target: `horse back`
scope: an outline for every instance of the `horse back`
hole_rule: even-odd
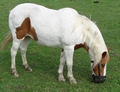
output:
[[[30,4],[29,3],[25,4],[21,4],[17,6],[12,10],[11,11],[9,15],[9,22],[10,28],[14,36],[15,34],[17,38],[17,39],[21,39],[25,37],[27,35],[31,36],[31,37],[39,43],[44,45],[51,46],[61,46],[64,44],[62,43],[70,45],[71,44],[76,44],[75,39],[76,41],[76,34],[78,33],[73,34],[72,31],[76,19],[76,15],[78,15],[77,11],[73,9],[69,8],[65,8],[57,10],[49,9],[43,6],[38,5],[34,4]],[[72,36],[71,34],[72,32]],[[29,30],[31,31],[28,31]],[[21,34],[22,33],[24,34]]]

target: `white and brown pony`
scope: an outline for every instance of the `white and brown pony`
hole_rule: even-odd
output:
[[[106,71],[106,67],[109,60],[109,56],[107,47],[106,46],[102,36],[99,29],[98,28],[93,22],[86,17],[82,15],[78,14],[79,13],[75,10],[70,8],[64,8],[57,10],[49,9],[43,6],[29,3],[24,3],[26,4],[22,4],[18,5],[10,11],[9,18],[9,25],[10,31],[11,31],[3,42],[4,47],[7,42],[7,41],[11,39],[13,40],[11,50],[11,67],[12,73],[15,77],[19,76],[16,69],[15,59],[17,52],[18,48],[20,48],[22,57],[23,65],[27,71],[33,71],[30,67],[27,62],[26,55],[26,51],[32,37],[37,43],[47,46],[56,47],[61,47],[62,49],[61,55],[60,58],[60,63],[58,71],[59,76],[58,77],[59,81],[65,81],[63,74],[63,70],[65,63],[67,64],[68,72],[68,76],[70,83],[74,83],[75,84],[77,83],[75,78],[74,78],[72,70],[74,49],[81,48],[79,47],[84,47],[88,52],[90,56],[91,61],[92,75],[93,78],[95,82],[103,82],[105,81]]]

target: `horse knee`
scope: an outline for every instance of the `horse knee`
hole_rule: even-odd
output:
[[[21,54],[25,54],[26,52],[26,50],[24,49],[20,49]]]
[[[73,64],[72,62],[67,62],[67,67],[70,68],[74,65]]]
[[[17,49],[16,49],[12,47],[11,48],[10,53],[11,51],[11,57],[15,57],[17,53]]]

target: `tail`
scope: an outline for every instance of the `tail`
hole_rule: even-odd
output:
[[[2,51],[5,47],[8,43],[9,44],[12,40],[12,35],[10,31],[7,33],[6,32],[6,37],[5,38],[0,44],[0,51]]]

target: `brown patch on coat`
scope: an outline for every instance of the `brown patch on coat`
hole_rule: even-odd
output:
[[[82,47],[83,48],[88,52],[89,51],[89,47],[84,43],[85,44],[79,44],[75,45],[74,50],[75,50]]]
[[[31,23],[29,18],[26,18],[21,25],[21,26],[16,28],[16,35],[18,39],[21,39],[27,35],[28,35],[32,36],[35,41],[37,41],[38,40],[34,27],[31,27]]]
[[[89,47],[84,43],[85,44],[77,44],[74,46],[74,50],[81,48],[83,48],[88,52],[89,51]],[[63,49],[60,51],[63,52],[65,50]]]
[[[106,53],[108,52],[104,52],[103,51],[102,56],[100,63],[99,62],[100,68],[100,76],[103,76],[104,74],[104,66],[108,63],[110,58],[109,59],[109,54]],[[94,70],[94,72],[98,77],[99,74],[98,69],[98,65],[96,65],[93,70]]]

